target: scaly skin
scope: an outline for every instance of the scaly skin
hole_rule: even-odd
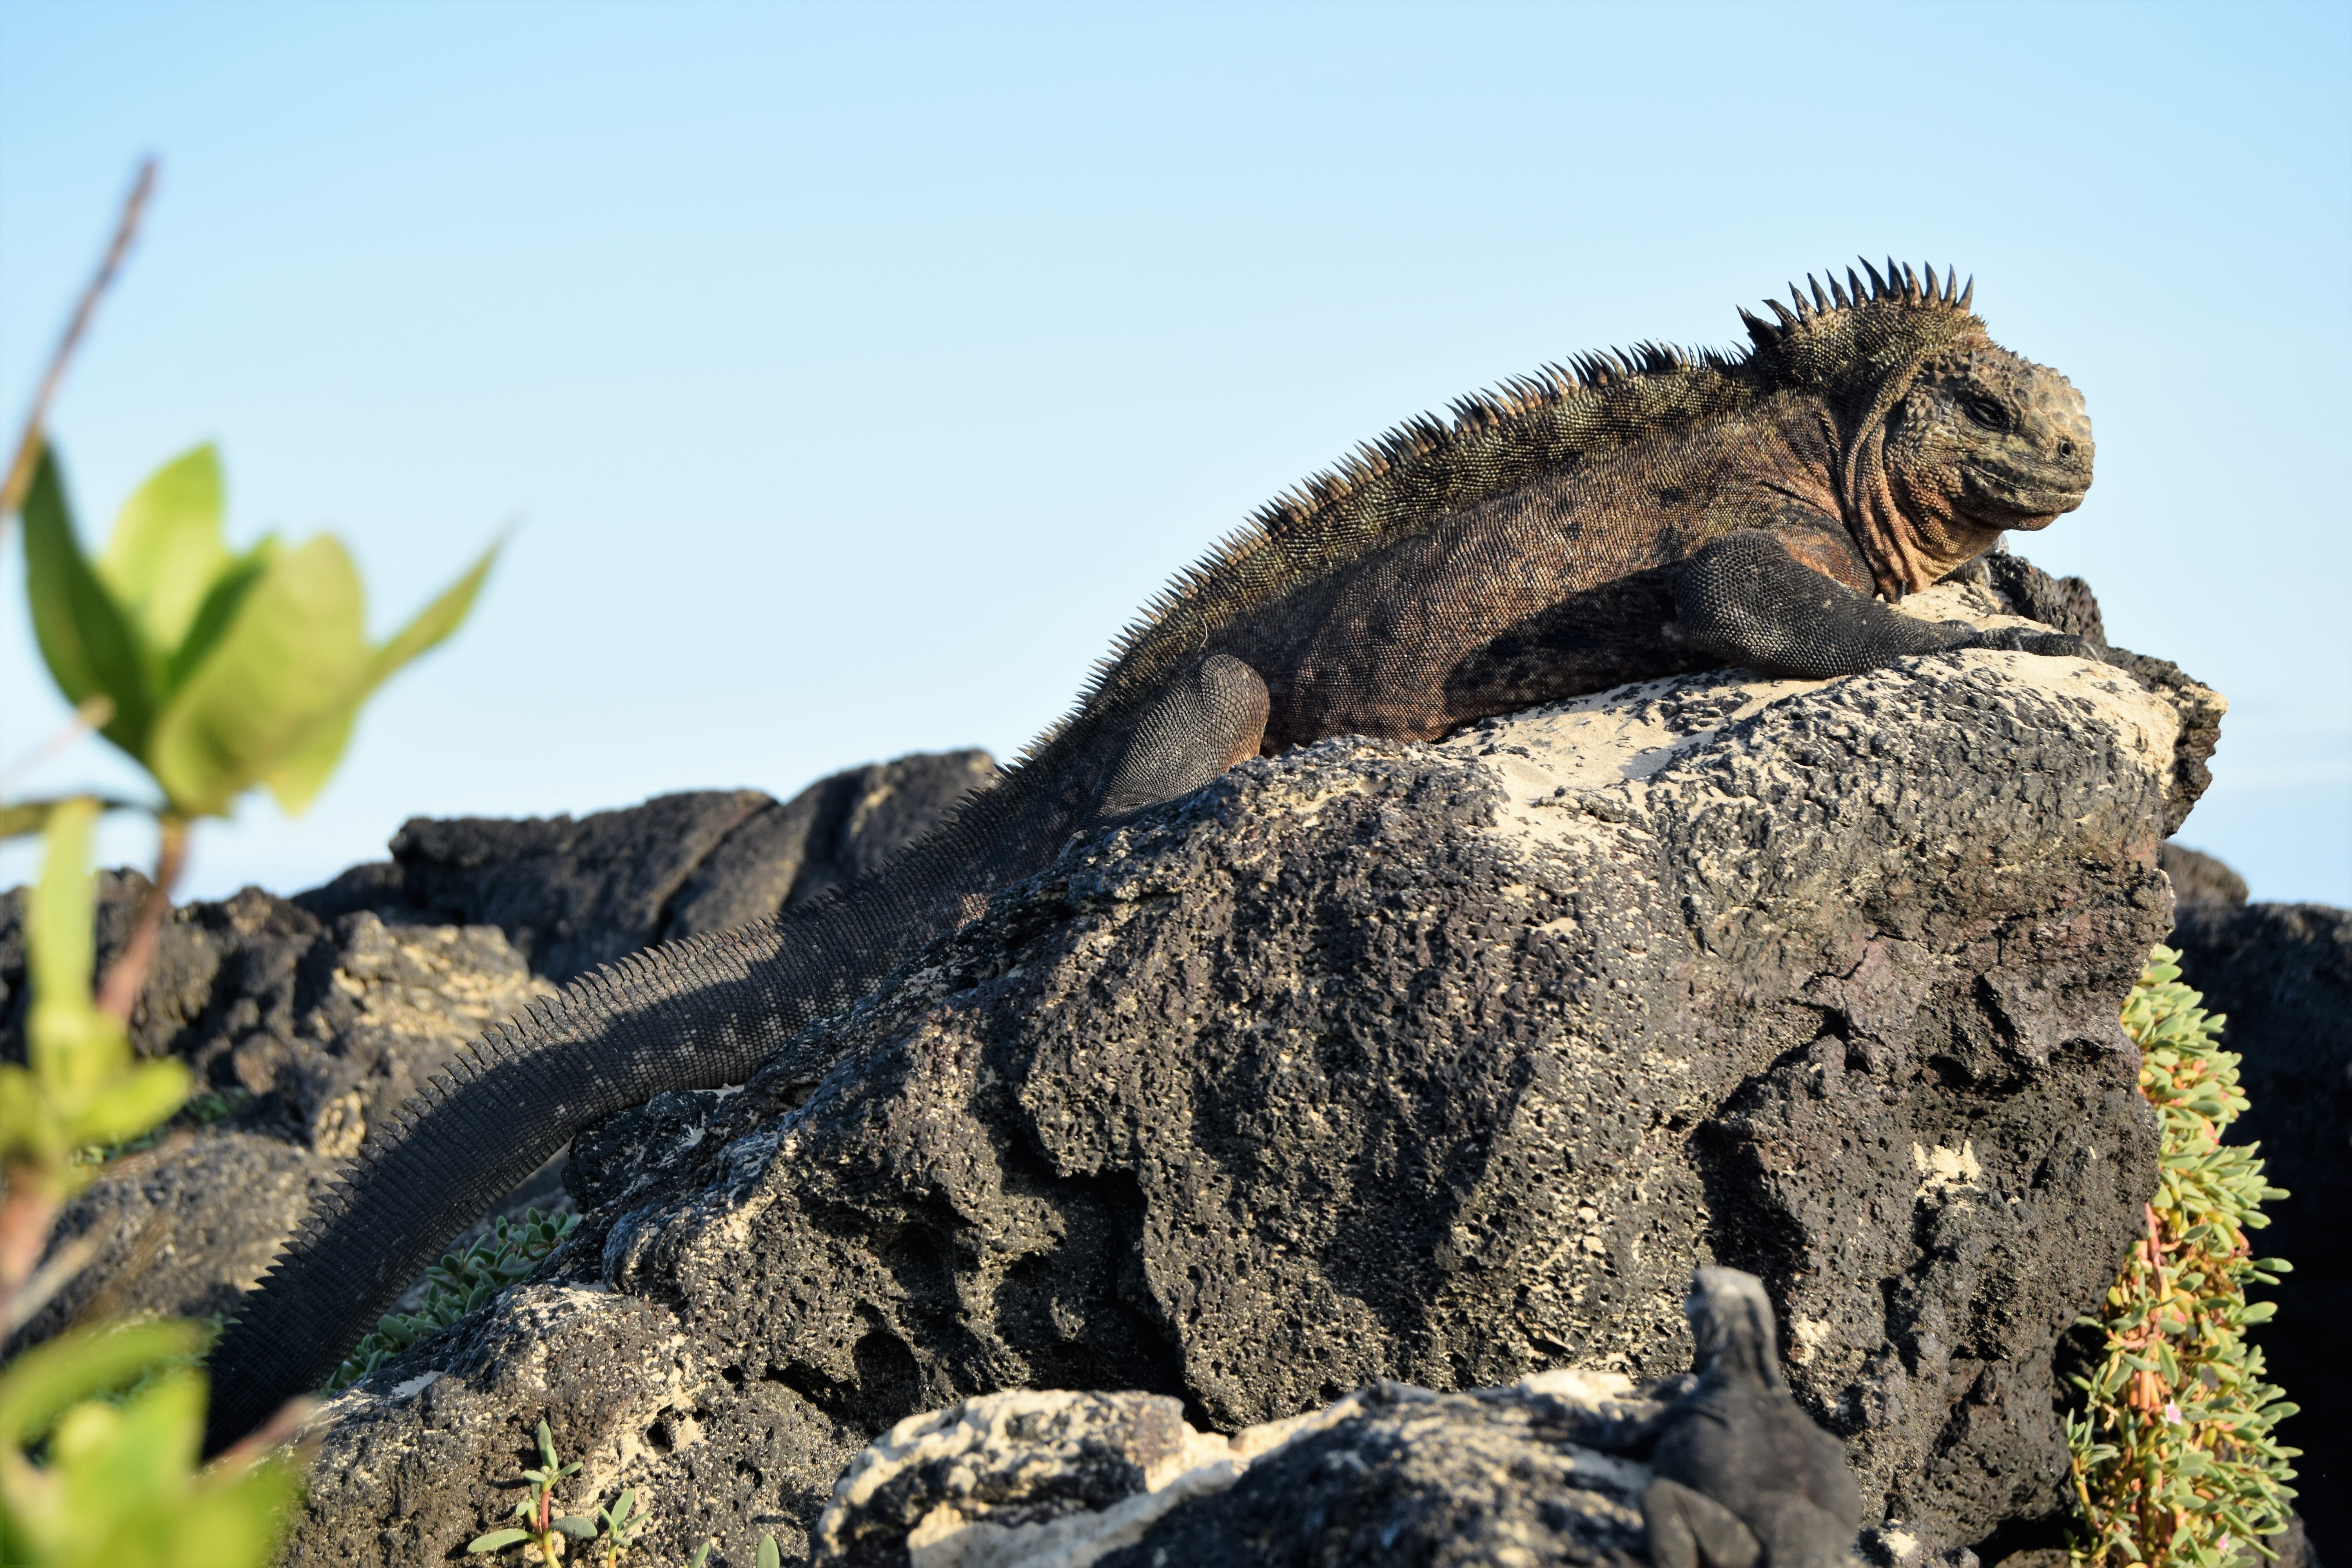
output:
[[[1662,1433],[1651,1456],[1654,1479],[1643,1501],[1654,1568],[1833,1568],[1846,1561],[1859,1521],[1861,1496],[1840,1442],[1808,1418],[1790,1394],[1780,1370],[1773,1310],[1759,1279],[1736,1269],[1701,1268],[1685,1304],[1696,1348],[1697,1384]]]
[[[1664,673],[1734,662],[1807,677],[1848,673],[1906,655],[1986,642],[1964,623],[1926,624],[1875,600],[1923,587],[1984,551],[2004,528],[2038,528],[2078,504],[2092,475],[2090,429],[2072,386],[1990,342],[1966,294],[1890,264],[1889,274],[1772,307],[1778,325],[1748,316],[1752,352],[1592,356],[1457,404],[1454,422],[1415,421],[1270,507],[1172,584],[1120,640],[1070,717],[1038,741],[1003,781],[868,879],[793,914],[633,956],[487,1035],[376,1137],[314,1213],[215,1349],[208,1452],[216,1450],[324,1378],[443,1245],[580,1131],[657,1093],[738,1083],[814,1019],[865,995],[898,964],[984,906],[987,892],[1046,867],[1070,833],[1191,792],[1243,757],[1344,734],[1432,740],[1483,717]],[[2035,652],[2087,654],[2078,638],[2012,632],[1990,640]]]

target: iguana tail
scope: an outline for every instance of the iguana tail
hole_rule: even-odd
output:
[[[1266,718],[1266,688],[1246,664],[1213,655],[1150,703],[1112,715],[1081,713],[1024,763],[872,876],[791,913],[627,956],[478,1039],[368,1142],[349,1171],[316,1200],[303,1226],[229,1326],[210,1357],[213,1388],[205,1451],[214,1454],[268,1420],[288,1399],[317,1389],[446,1244],[584,1129],[661,1093],[739,1084],[811,1022],[866,994],[902,962],[972,915],[971,898],[1045,868],[1075,828],[1190,792],[1255,749]]]
[[[447,1242],[587,1126],[661,1092],[739,1083],[812,1013],[790,977],[822,971],[795,958],[817,959],[812,936],[774,920],[625,958],[480,1038],[422,1090],[315,1204],[308,1219],[214,1349],[206,1453],[215,1452],[267,1420],[286,1399],[320,1387],[352,1347]]]

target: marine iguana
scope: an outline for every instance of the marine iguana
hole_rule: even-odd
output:
[[[1643,1499],[1654,1568],[1832,1568],[1845,1559],[1859,1523],[1862,1501],[1842,1443],[1810,1419],[1790,1394],[1780,1373],[1772,1306],[1757,1277],[1727,1268],[1697,1268],[1685,1307],[1696,1347],[1697,1383],[1658,1438],[1650,1460],[1655,1479]]]
[[[1768,303],[1772,321],[1743,310],[1748,349],[1687,353],[1655,343],[1556,364],[1406,424],[1263,509],[1150,603],[1100,664],[1076,707],[996,784],[867,879],[790,914],[629,956],[483,1036],[376,1135],[313,1211],[214,1350],[209,1452],[257,1426],[287,1398],[317,1387],[443,1244],[583,1129],[658,1093],[738,1083],[814,1019],[856,1001],[921,946],[984,909],[986,893],[1045,868],[1072,833],[1192,791],[1241,759],[1341,734],[1433,740],[1478,719],[1657,675],[1731,663],[1818,679],[1870,668],[1900,656],[1980,645],[2089,657],[2079,637],[1924,622],[1881,602],[1926,586],[1979,554],[2006,529],[2040,529],[2079,504],[2092,479],[2092,437],[2080,396],[2063,377],[1993,344],[1964,289],[1892,262]]]

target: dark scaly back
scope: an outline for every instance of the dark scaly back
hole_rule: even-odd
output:
[[[1848,527],[1869,524],[1865,490],[1886,416],[1926,360],[1984,331],[1971,311],[1973,289],[1925,267],[1925,279],[1890,258],[1885,278],[1867,261],[1868,285],[1849,268],[1846,283],[1789,288],[1794,308],[1767,300],[1773,322],[1741,309],[1752,342],[1746,353],[1685,349],[1656,342],[1581,355],[1455,401],[1450,421],[1426,415],[1402,425],[1268,503],[1154,596],[1098,665],[1075,712],[1089,712],[1153,689],[1189,658],[1214,648],[1218,631],[1274,604],[1286,594],[1459,511],[1632,442],[1726,416],[1783,390],[1814,391],[1839,418]],[[1061,733],[1059,726],[1030,749],[1032,756]]]

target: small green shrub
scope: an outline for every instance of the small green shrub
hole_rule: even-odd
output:
[[[603,1568],[619,1568],[622,1558],[636,1547],[636,1535],[650,1525],[653,1517],[642,1508],[642,1495],[634,1489],[624,1489],[614,1504],[587,1515],[557,1514],[554,1487],[582,1468],[580,1462],[562,1462],[546,1420],[541,1420],[535,1432],[541,1463],[522,1472],[530,1491],[511,1513],[525,1523],[487,1532],[469,1542],[465,1551],[473,1555],[498,1553],[520,1544],[542,1563],[554,1564],[565,1556],[567,1541],[601,1542]],[[781,1568],[772,1537],[764,1537],[758,1552],[759,1568]],[[704,1568],[712,1544],[706,1541],[689,1559],[688,1568]]]
[[[2201,995],[2179,983],[2179,952],[2157,946],[2124,1008],[2121,1024],[2144,1053],[2139,1087],[2159,1113],[2161,1137],[2159,1189],[2145,1211],[2146,1231],[2097,1315],[2078,1321],[2105,1334],[2101,1356],[2091,1373],[2073,1379],[2084,1405],[2067,1422],[2076,1506],[2074,1561],[2095,1568],[2131,1563],[2221,1568],[2251,1550],[2275,1558],[2261,1538],[2284,1530],[2293,1497],[2291,1459],[2300,1451],[2276,1443],[2273,1426],[2297,1410],[2263,1379],[2263,1352],[2246,1342],[2243,1330],[2273,1316],[2273,1304],[2245,1301],[2248,1282],[2272,1284],[2291,1267],[2282,1258],[2254,1258],[2245,1232],[2268,1225],[2260,1204],[2288,1194],[2265,1184],[2256,1147],[2222,1142],[2222,1131],[2248,1107],[2235,1071],[2242,1058],[2217,1045],[2225,1020],[2200,1008]]]
[[[525,1276],[577,1226],[578,1215],[545,1215],[533,1207],[519,1218],[495,1220],[491,1232],[464,1251],[447,1253],[427,1271],[428,1293],[423,1307],[413,1314],[386,1314],[339,1367],[326,1387],[330,1394],[349,1385],[422,1339],[446,1327]]]

